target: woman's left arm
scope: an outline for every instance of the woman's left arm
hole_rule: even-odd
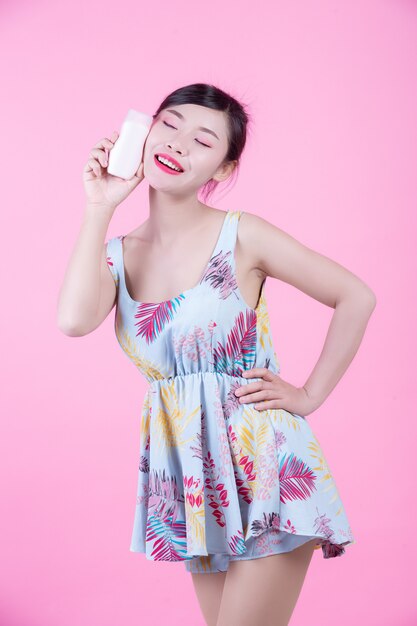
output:
[[[359,278],[341,265],[303,245],[287,233],[254,214],[246,213],[241,219],[242,225],[239,230],[239,238],[245,248],[256,260],[256,266],[267,275],[287,282],[322,303],[335,309],[320,357],[303,387],[295,387],[265,368],[254,368],[244,373],[244,377],[261,377],[261,380],[240,387],[236,395],[243,398],[242,402],[256,402],[255,409],[282,408],[300,415],[308,415],[321,405],[342,377],[358,350],[370,317],[376,305],[376,297],[373,291]]]
[[[344,374],[357,352],[365,332],[368,321],[376,304],[376,298],[371,294],[358,290],[357,294],[354,293],[338,301],[333,314],[321,354],[312,372],[303,387],[312,404],[312,411],[320,406],[331,392]]]

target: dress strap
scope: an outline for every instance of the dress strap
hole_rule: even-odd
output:
[[[244,211],[237,210],[229,212],[228,217],[228,225],[225,235],[225,239],[223,242],[223,250],[231,251],[228,260],[234,271],[235,269],[235,250],[237,239],[238,230],[239,222],[240,218]]]

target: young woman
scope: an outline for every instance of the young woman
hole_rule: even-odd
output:
[[[131,551],[144,553],[149,560],[183,561],[192,578],[206,623],[215,626],[288,625],[315,548],[327,559],[341,555],[355,541],[341,500],[320,446],[305,416],[319,408],[346,370],[357,351],[376,301],[373,291],[344,267],[308,248],[266,220],[250,212],[217,210],[197,198],[202,189],[205,202],[216,186],[237,171],[246,139],[249,117],[241,103],[217,87],[199,83],[177,89],[160,104],[147,137],[141,165],[132,180],[126,181],[107,174],[108,155],[118,137],[116,132],[95,144],[82,174],[87,198],[84,220],[59,297],[58,324],[62,331],[71,336],[85,335],[98,327],[116,304],[115,329],[120,347],[149,382],[142,413],[138,488]],[[280,368],[272,341],[264,288],[267,276],[285,281],[335,310],[321,356],[305,384],[298,388],[279,376]],[[108,227],[116,208],[145,177],[149,184],[149,217],[131,233],[105,241]]]

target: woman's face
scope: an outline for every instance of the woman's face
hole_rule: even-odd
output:
[[[228,151],[226,116],[223,112],[193,104],[182,104],[168,107],[160,112],[153,122],[144,146],[144,175],[150,185],[156,189],[175,192],[195,192],[210,179],[225,180],[231,173],[233,165],[220,166]],[[175,159],[174,164],[178,164],[182,171],[179,173],[168,168],[157,162],[156,155],[165,155],[166,160]]]

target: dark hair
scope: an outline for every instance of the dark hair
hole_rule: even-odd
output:
[[[239,102],[233,97],[214,85],[203,83],[195,83],[177,89],[168,95],[159,106],[156,112],[153,116],[155,118],[162,110],[172,106],[184,104],[194,104],[225,112],[227,116],[228,142],[228,150],[222,165],[230,161],[237,161],[232,176],[237,172],[241,155],[246,143],[248,123],[252,121],[244,105]],[[201,187],[204,201],[211,195],[218,185],[218,181],[211,179]]]

